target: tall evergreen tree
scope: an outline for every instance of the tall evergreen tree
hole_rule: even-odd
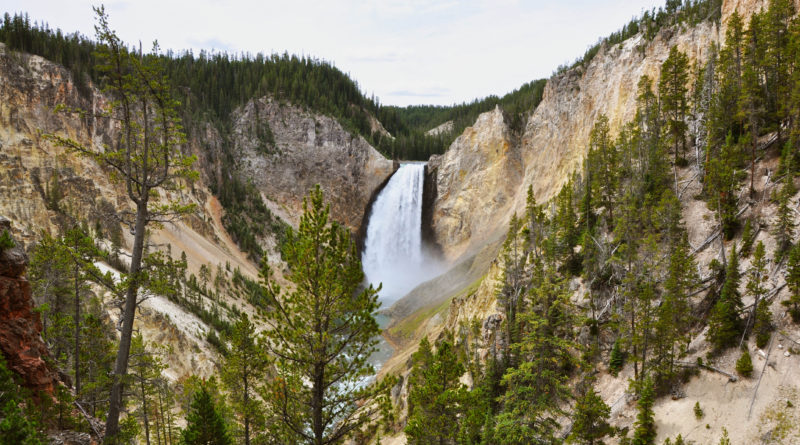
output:
[[[228,432],[227,427],[223,418],[218,411],[210,394],[203,384],[198,392],[194,394],[189,412],[186,419],[187,425],[182,433],[181,440],[181,445],[232,445],[233,443]]]
[[[746,336],[750,327],[757,322],[757,315],[762,299],[767,294],[767,289],[764,284],[768,278],[767,269],[767,260],[765,257],[765,248],[762,242],[760,241],[756,244],[748,280],[746,287],[748,295],[752,297],[754,302],[752,309],[745,326],[744,335]],[[764,329],[762,316],[761,328]]]
[[[738,198],[737,193],[740,187],[741,175],[736,170],[739,160],[739,154],[738,147],[735,143],[732,134],[729,134],[722,147],[719,155],[711,158],[706,168],[707,172],[707,179],[705,185],[709,195],[709,209],[716,213],[722,232],[726,239],[732,238],[738,225],[737,217],[738,209]]]
[[[113,367],[116,348],[113,328],[107,320],[107,314],[98,298],[93,298],[89,302],[85,317],[82,324],[82,345],[80,349],[81,356],[80,363],[83,382],[80,393],[77,394],[78,401],[92,416],[96,417],[107,408],[107,400],[111,384],[109,372]]]
[[[230,338],[230,348],[225,358],[222,368],[221,377],[231,396],[231,402],[233,409],[243,426],[243,436],[245,445],[250,445],[252,436],[260,429],[256,426],[263,423],[263,419],[259,420],[263,412],[263,406],[256,394],[257,384],[265,378],[267,367],[267,358],[261,346],[257,342],[257,335],[255,326],[243,312],[238,321],[234,324]]]
[[[734,134],[737,139],[743,130],[742,114],[739,109],[742,87],[742,78],[744,51],[744,26],[743,17],[735,10],[728,19],[725,42],[719,53],[719,60],[714,74],[716,87],[713,96],[712,94],[708,120],[709,146],[706,155],[706,165],[713,154],[713,147],[722,146],[729,134]]]
[[[775,222],[774,234],[778,244],[776,250],[776,258],[781,258],[791,247],[794,234],[795,224],[794,210],[791,205],[791,199],[796,192],[793,182],[793,178],[791,174],[787,174],[784,179],[783,184],[777,196],[778,206]]]
[[[423,338],[418,351],[412,358],[414,364],[410,375],[409,416],[405,430],[409,444],[455,444],[459,436],[460,422],[467,410],[466,402],[467,390],[458,380],[465,371],[458,358],[452,342],[452,336],[448,336],[435,344],[437,349],[433,353],[427,338]]]
[[[800,243],[797,243],[790,249],[787,263],[786,278],[786,282],[790,292],[789,299],[781,303],[789,307],[789,311],[794,321],[796,322],[800,321]]]
[[[524,234],[521,229],[521,222],[514,213],[509,224],[509,229],[502,249],[503,270],[502,277],[497,290],[497,299],[505,314],[505,321],[507,344],[517,343],[519,333],[517,316],[523,309],[523,304],[528,282],[526,270],[527,254],[525,250]],[[514,359],[510,350],[503,351],[509,365],[513,365]]]
[[[601,443],[602,438],[610,434],[613,430],[608,421],[610,414],[610,408],[596,392],[591,384],[580,399],[577,400],[573,417],[572,432],[570,436],[570,442],[592,445],[596,443]]]
[[[752,15],[749,27],[745,33],[745,44],[741,83],[739,112],[740,118],[748,132],[747,137],[742,139],[750,146],[750,184],[748,188],[750,193],[754,193],[755,165],[757,142],[763,123],[765,112],[766,99],[764,96],[765,86],[762,81],[762,70],[764,54],[764,41],[762,21],[762,14],[756,14]]]
[[[777,132],[779,140],[783,139],[782,125],[789,114],[790,104],[789,98],[792,90],[791,79],[792,72],[796,67],[791,52],[791,36],[796,35],[797,29],[792,30],[792,26],[796,26],[794,19],[796,12],[794,0],[770,0],[762,19],[763,30],[762,37],[764,41],[763,69],[765,85],[767,112],[766,119],[769,125],[769,129]]]
[[[632,442],[633,445],[654,445],[657,434],[653,408],[655,397],[652,380],[647,378],[643,381],[640,393],[640,397],[637,403],[638,412],[635,424],[634,435]]]
[[[670,49],[669,55],[662,65],[659,83],[659,93],[662,111],[665,116],[664,122],[672,143],[675,158],[673,163],[678,164],[679,156],[679,145],[682,149],[682,156],[685,157],[686,147],[686,133],[688,129],[686,118],[688,111],[688,76],[689,66],[688,57],[678,49],[676,45]]]
[[[590,134],[589,149],[587,160],[591,160],[586,169],[587,181],[592,189],[596,191],[597,207],[602,207],[607,215],[606,219],[610,223],[613,219],[620,171],[619,166],[619,154],[616,146],[610,135],[609,119],[604,115],[599,115]]]
[[[170,220],[190,211],[193,206],[172,202],[164,203],[152,198],[162,189],[180,190],[184,181],[198,177],[191,167],[195,158],[181,153],[180,146],[185,140],[175,111],[177,106],[163,72],[157,45],[152,54],[136,55],[129,51],[110,27],[106,11],[101,7],[95,9],[97,14],[98,64],[97,68],[107,79],[105,92],[114,98],[106,113],[120,125],[120,137],[111,144],[99,148],[88,146],[67,137],[50,136],[55,143],[79,154],[86,156],[111,169],[124,184],[129,198],[136,209],[134,217],[127,222],[133,227],[134,237],[124,305],[120,318],[122,327],[118,353],[113,372],[113,382],[105,431],[106,441],[115,441],[119,431],[119,417],[123,402],[124,377],[127,373],[139,289],[144,279],[143,273],[145,232],[149,223]]]
[[[141,420],[144,429],[145,441],[147,445],[151,444],[152,419],[157,410],[155,399],[157,387],[157,382],[166,366],[162,362],[157,352],[153,351],[151,345],[146,344],[140,333],[136,333],[132,340],[130,358],[130,372],[126,379],[130,380],[127,385],[135,395],[138,402],[137,413]]]
[[[568,384],[569,370],[577,366],[577,360],[573,355],[576,345],[567,338],[571,332],[573,322],[567,289],[562,281],[554,277],[554,271],[550,271],[543,282],[532,290],[532,308],[523,315],[526,331],[520,342],[512,347],[517,348],[521,363],[516,367],[508,369],[502,379],[507,391],[501,397],[502,410],[497,416],[493,436],[497,443],[508,444],[548,443],[556,441],[559,417],[564,414],[563,403],[571,397],[571,390]]]
[[[707,336],[716,349],[722,349],[735,344],[741,333],[741,322],[738,313],[742,306],[741,298],[738,291],[741,278],[739,270],[739,260],[735,244],[731,249],[728,262],[728,266],[725,273],[725,278],[719,298],[712,310],[708,323],[708,331]]]
[[[655,324],[654,345],[654,354],[655,384],[659,387],[672,381],[675,375],[675,370],[674,366],[677,359],[684,355],[688,345],[689,338],[686,333],[690,324],[690,310],[689,295],[697,280],[695,264],[689,252],[688,241],[685,234],[674,247],[669,259],[667,275],[664,285],[664,295],[661,303],[657,310],[657,319]]]
[[[341,442],[383,412],[382,408],[388,394],[389,380],[370,384],[361,383],[375,372],[368,359],[374,351],[380,330],[374,317],[378,307],[376,289],[371,286],[361,288],[364,277],[355,244],[346,228],[329,220],[329,207],[323,204],[323,192],[318,185],[304,201],[303,212],[297,231],[289,230],[283,254],[289,269],[286,278],[295,284],[292,292],[283,292],[272,276],[269,266],[264,261],[262,273],[264,286],[276,309],[265,314],[269,325],[265,345],[275,358],[275,377],[267,386],[264,397],[270,415],[274,416],[273,435],[279,441],[319,445]],[[363,401],[370,401],[362,407],[358,405]]]

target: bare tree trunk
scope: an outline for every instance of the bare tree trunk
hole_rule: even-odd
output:
[[[74,327],[74,339],[75,343],[74,348],[74,363],[75,385],[74,384],[76,398],[80,396],[80,377],[79,364],[80,342],[79,344],[80,336],[80,293],[79,270],[79,266],[76,261],[74,268],[75,303],[74,312],[75,310]]]
[[[244,399],[244,411],[245,413],[244,418],[245,440],[245,445],[250,445],[250,424],[249,401],[249,395],[248,378],[246,366],[247,365],[245,362],[245,370],[243,378],[244,388],[243,401]]]
[[[140,381],[140,386],[142,402],[142,406],[143,420],[145,431],[146,444],[150,445],[150,436],[148,416],[147,407],[147,402],[145,386],[145,380],[143,377]]]
[[[122,405],[123,378],[127,373],[134,321],[138,295],[139,276],[144,247],[144,240],[147,217],[147,202],[146,198],[137,204],[137,213],[130,272],[132,279],[128,287],[124,305],[121,336],[114,369],[112,376],[113,380],[109,402],[109,409],[106,424],[106,431],[104,441],[114,441],[119,432],[119,417]],[[144,192],[143,197],[148,195]]]
[[[754,187],[755,169],[756,149],[757,141],[756,139],[757,133],[754,131],[752,138],[751,153],[751,169],[750,186],[749,193],[752,197],[755,191]]]
[[[320,363],[317,363],[314,370],[313,393],[311,404],[312,412],[312,423],[314,438],[314,443],[317,445],[323,445],[324,441],[324,428],[322,416],[323,416],[324,390],[324,364]]]

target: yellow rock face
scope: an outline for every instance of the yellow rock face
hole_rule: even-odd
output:
[[[311,113],[296,107],[264,101],[260,116],[254,110],[254,101],[238,110],[233,117],[233,147],[224,147],[227,142],[212,125],[194,124],[185,149],[199,156],[195,168],[201,171],[201,178],[189,189],[178,192],[161,192],[161,198],[195,203],[198,210],[177,223],[150,227],[150,243],[178,258],[186,252],[189,272],[197,274],[201,265],[208,265],[213,272],[228,265],[253,279],[258,278],[258,268],[238,248],[222,226],[224,210],[208,188],[209,178],[239,173],[253,180],[276,213],[292,224],[299,216],[303,198],[314,184],[321,183],[332,206],[332,217],[355,230],[373,193],[393,171],[393,165],[360,137],[354,137],[333,119]],[[13,236],[27,247],[38,240],[43,232],[56,233],[64,218],[54,205],[71,215],[87,219],[93,229],[96,222],[107,229],[115,227],[121,233],[123,250],[132,240],[128,226],[120,226],[117,215],[133,209],[122,184],[113,181],[109,171],[88,158],[78,156],[50,143],[44,134],[67,136],[87,146],[109,145],[117,136],[117,128],[105,119],[95,119],[91,116],[106,107],[106,97],[92,85],[79,89],[69,71],[40,57],[8,51],[0,43],[0,214],[12,220]],[[206,340],[207,325],[186,310],[164,298],[155,296],[141,305],[141,313],[136,322],[146,341],[172,345],[176,352],[168,357],[166,375],[172,379],[194,373],[206,378],[215,372],[216,353]],[[268,120],[278,149],[270,153],[256,152],[252,127]],[[223,171],[219,159],[224,148],[236,150],[239,172]],[[254,310],[247,302],[223,294],[221,298],[229,305],[251,314]],[[58,104],[89,111],[86,116],[53,112]],[[272,263],[281,262],[275,251],[275,240],[270,237],[263,241]],[[115,320],[118,312],[115,306],[107,305],[110,320]],[[281,280],[281,264],[273,264]]]
[[[434,205],[433,224],[436,240],[444,249],[445,256],[453,260],[473,246],[497,237],[497,215],[508,213],[515,193],[523,176],[523,163],[517,145],[513,143],[511,135],[500,108],[480,115],[475,124],[458,137],[443,156],[432,158],[429,164],[431,170],[436,170],[437,199]]]
[[[707,60],[710,44],[718,42],[719,34],[717,27],[711,24],[703,24],[695,28],[663,30],[649,43],[639,36],[618,45],[603,47],[587,67],[578,67],[549,79],[541,103],[527,121],[521,137],[513,138],[499,109],[481,115],[473,127],[467,128],[442,157],[432,157],[430,165],[438,168],[437,184],[438,194],[434,209],[434,229],[437,240],[448,258],[454,259],[502,235],[512,214],[523,212],[528,187],[532,186],[537,202],[542,203],[553,197],[581,165],[586,155],[589,133],[598,116],[603,113],[609,118],[613,135],[634,116],[637,84],[643,75],[649,76],[657,83],[661,65],[674,45],[689,56],[691,62]]]

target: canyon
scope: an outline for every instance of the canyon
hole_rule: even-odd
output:
[[[484,344],[483,357],[502,340],[499,330],[504,318],[495,294],[503,272],[498,256],[512,215],[524,213],[529,188],[539,203],[549,202],[582,166],[587,155],[590,130],[600,114],[607,116],[614,136],[636,113],[636,84],[643,74],[657,80],[661,66],[674,45],[688,56],[691,64],[704,64],[712,46],[721,44],[729,17],[735,11],[747,18],[767,4],[766,0],[724,0],[720,24],[705,21],[696,26],[683,25],[662,29],[651,41],[639,35],[615,45],[604,45],[590,62],[554,74],[547,82],[542,102],[525,116],[522,128],[513,128],[501,107],[482,114],[456,138],[444,154],[432,156],[421,170],[419,242],[442,268],[392,297],[382,310],[391,319],[385,332],[395,351],[380,372],[404,376],[393,394],[402,414],[407,405],[409,360],[421,337],[439,338],[445,332],[463,332],[466,326],[476,321]],[[65,210],[90,217],[90,222],[120,236],[124,247],[132,242],[129,228],[119,225],[120,214],[131,209],[121,185],[93,160],[74,155],[51,143],[46,134],[65,134],[87,144],[105,144],[117,137],[115,126],[100,118],[54,111],[58,104],[92,111],[110,100],[92,84],[88,91],[78,87],[67,70],[40,57],[9,51],[0,43],[0,215],[21,248],[4,252],[0,267],[0,346],[14,371],[26,377],[26,385],[50,392],[59,379],[55,371],[47,366],[29,288],[24,278],[23,250],[38,242],[43,232],[55,233]],[[254,186],[267,208],[284,223],[296,228],[307,190],[319,183],[331,207],[331,215],[356,235],[369,238],[370,212],[387,183],[406,167],[381,155],[366,139],[344,128],[336,119],[271,96],[252,98],[225,118],[233,131],[228,139],[207,122],[192,126],[185,149],[196,156],[200,179],[184,192],[162,196],[196,204],[196,211],[179,222],[166,224],[152,232],[151,243],[178,258],[185,252],[190,272],[198,273],[203,265],[237,271],[257,281],[259,267],[226,230],[223,220],[226,211],[210,187],[225,175],[235,175]],[[750,408],[750,397],[759,387],[751,381],[733,383],[719,374],[703,372],[684,388],[684,398],[662,398],[656,405],[660,440],[680,434],[704,444],[716,440],[725,425],[739,444],[755,440],[763,417],[800,384],[797,355],[757,356],[756,364],[771,369],[761,384],[758,401]],[[137,323],[146,340],[176,346],[175,352],[166,358],[166,374],[174,382],[193,373],[205,378],[216,374],[220,358],[206,337],[213,328],[185,309],[161,297],[143,303]],[[713,232],[713,215],[699,199],[700,186],[689,166],[677,174],[687,187],[681,198],[681,208],[691,246],[701,246]],[[632,370],[626,368],[618,378],[599,371],[598,392],[610,406],[615,425],[631,427],[636,413],[626,387]],[[258,239],[279,279],[283,269],[276,233],[268,233]],[[222,301],[257,318],[258,309],[232,292],[222,292]],[[708,349],[702,331],[691,340],[689,361],[703,356]],[[691,416],[691,402],[703,398],[708,416],[700,426]],[[775,206],[766,201],[754,203],[748,214],[774,217]],[[585,308],[585,284],[576,279],[570,284],[575,304]],[[707,270],[716,253],[697,247],[697,259],[701,270]],[[786,326],[780,345],[787,346],[800,335],[796,327]],[[234,171],[226,171],[221,160],[228,149],[236,160]],[[717,366],[733,370],[734,354],[720,357]],[[757,178],[759,193],[770,189],[769,176]],[[775,159],[763,159],[758,171],[777,168]],[[783,281],[777,264],[770,279],[777,288]],[[449,131],[452,121],[430,130],[431,135]],[[404,443],[402,433],[383,443]],[[109,318],[115,322],[119,310],[109,306]],[[768,233],[762,232],[759,239],[774,244]],[[273,137],[269,141],[260,136],[265,127]],[[786,315],[776,303],[774,312]]]

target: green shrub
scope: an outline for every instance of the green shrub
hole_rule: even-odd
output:
[[[767,301],[763,299],[759,302],[756,312],[756,320],[754,326],[754,331],[756,335],[756,345],[760,348],[766,347],[771,336],[772,326],[771,319],[772,315]]]
[[[2,234],[0,234],[0,253],[4,250],[9,249],[15,247],[15,243],[9,234],[8,230],[3,230]]]
[[[41,428],[37,421],[36,408],[32,403],[26,390],[18,385],[14,380],[14,374],[7,367],[4,357],[0,353],[0,445],[36,445],[44,443],[43,437],[40,432]]]
[[[609,370],[615,377],[624,365],[624,354],[621,349],[621,343],[619,339],[615,341],[611,354],[609,362]]]
[[[751,357],[749,351],[745,350],[737,361],[736,364],[736,369],[737,373],[744,377],[750,377],[753,371],[753,367]]]
[[[704,415],[704,413],[698,401],[694,406],[693,411],[694,409],[694,414],[697,420],[700,420]]]
[[[747,219],[744,225],[743,231],[741,248],[740,252],[743,258],[749,257],[751,252],[754,240],[754,235],[751,220]]]

